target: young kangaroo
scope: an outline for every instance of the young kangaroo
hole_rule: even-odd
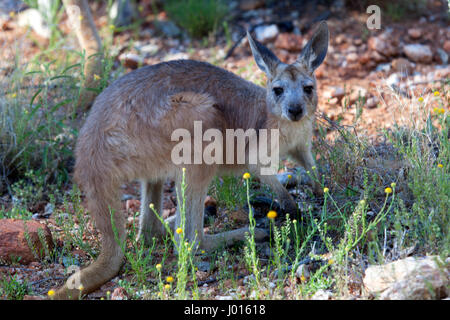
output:
[[[76,149],[75,180],[86,195],[89,211],[101,235],[101,251],[96,261],[84,269],[73,274],[62,288],[57,291],[54,297],[60,299],[77,298],[96,289],[116,275],[123,262],[124,254],[117,243],[126,239],[126,216],[120,213],[119,188],[125,182],[140,179],[142,187],[140,225],[139,233],[147,240],[164,234],[164,227],[148,207],[152,202],[157,212],[161,212],[163,181],[168,178],[173,178],[179,191],[184,166],[187,188],[185,193],[186,203],[186,221],[184,234],[188,241],[196,241],[201,248],[210,250],[237,240],[244,240],[248,227],[213,235],[204,234],[203,227],[204,201],[209,183],[215,175],[227,172],[259,174],[260,165],[201,164],[175,165],[171,159],[171,153],[176,143],[171,138],[173,131],[179,128],[185,128],[193,133],[194,121],[201,121],[203,129],[279,129],[279,155],[289,156],[309,170],[315,165],[311,150],[314,116],[317,104],[316,82],[314,71],[324,60],[328,46],[328,27],[323,21],[303,50],[296,62],[290,65],[282,63],[271,51],[247,35],[256,64],[267,76],[267,89],[263,88],[247,81],[225,70],[203,62],[188,60],[171,61],[141,68],[125,75],[113,83],[98,96],[83,127],[80,131]],[[294,214],[297,209],[296,203],[274,175],[259,175],[260,180],[270,186],[277,195],[283,209]],[[175,228],[181,224],[179,211],[170,225]],[[256,230],[256,239],[267,237],[265,230]],[[320,185],[314,185],[315,192],[321,194]],[[115,239],[112,220],[117,231]]]

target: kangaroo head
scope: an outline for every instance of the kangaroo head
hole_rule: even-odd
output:
[[[294,121],[298,121],[306,116],[314,114],[317,104],[316,80],[314,74],[315,69],[322,63],[327,53],[329,34],[326,22],[321,22],[313,36],[304,48],[295,63],[289,65],[281,62],[269,49],[251,37],[250,33],[246,32],[253,55],[257,65],[267,76],[267,94],[266,98],[269,109],[272,113],[289,120]]]

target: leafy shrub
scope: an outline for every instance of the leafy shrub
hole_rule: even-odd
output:
[[[227,6],[220,0],[170,0],[165,3],[165,9],[170,17],[181,27],[185,29],[192,37],[200,37],[208,35],[210,32],[214,32],[226,15],[228,11]]]

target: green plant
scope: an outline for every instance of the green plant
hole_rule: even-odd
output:
[[[221,22],[225,17],[228,10],[226,4],[219,0],[169,0],[165,2],[164,7],[168,14],[179,26],[183,28],[193,37],[200,37],[208,35],[210,32],[214,32],[221,23]]]
[[[19,280],[16,275],[13,276],[9,274],[8,277],[4,276],[0,280],[0,298],[11,300],[22,300],[26,294],[32,294],[31,286],[26,279],[22,280]]]

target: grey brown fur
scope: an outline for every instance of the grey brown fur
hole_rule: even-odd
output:
[[[100,256],[91,265],[71,276],[68,281],[54,296],[59,299],[77,298],[96,289],[117,274],[122,263],[124,255],[115,239],[111,223],[111,211],[120,241],[126,239],[125,228],[126,217],[121,213],[118,191],[121,184],[138,179],[142,185],[140,235],[147,239],[164,234],[164,228],[148,207],[153,202],[157,211],[161,212],[163,180],[174,179],[179,190],[183,166],[174,165],[171,160],[171,151],[175,144],[170,138],[174,129],[183,128],[193,131],[193,121],[202,121],[203,128],[232,129],[264,128],[280,130],[280,155],[289,156],[309,170],[315,165],[311,152],[311,143],[314,118],[317,102],[316,82],[313,72],[324,59],[328,43],[328,28],[324,22],[319,25],[313,38],[295,64],[289,65],[282,63],[266,48],[248,36],[254,57],[259,67],[266,73],[268,80],[266,90],[225,70],[203,62],[188,60],[171,61],[141,68],[125,75],[113,83],[98,96],[86,121],[79,134],[76,150],[75,179],[86,195],[89,211],[102,236]],[[196,240],[200,247],[209,250],[243,239],[247,228],[211,235],[203,233],[203,205],[209,183],[214,176],[229,172],[242,174],[247,171],[258,175],[258,165],[202,165],[186,165],[186,217],[185,236],[189,240]],[[297,210],[296,204],[287,191],[274,176],[260,175],[261,182],[268,184],[277,194],[283,208],[291,213]],[[70,285],[76,279],[80,280],[83,287],[81,292]],[[256,239],[266,237],[266,231],[256,229]],[[180,224],[179,211],[171,224],[174,228]],[[283,94],[276,95],[273,88],[283,88]],[[315,185],[315,192],[321,192],[319,185]]]

